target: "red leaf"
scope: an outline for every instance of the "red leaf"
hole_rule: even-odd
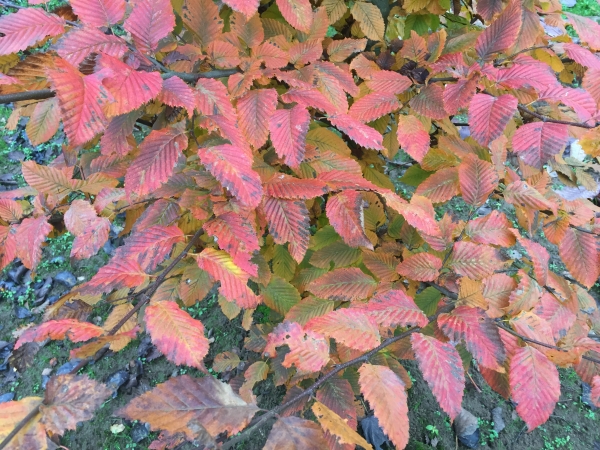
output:
[[[578,44],[564,43],[562,47],[569,58],[572,59],[579,64],[590,69],[596,70],[600,69],[600,59],[593,53]],[[583,88],[589,91],[588,87],[585,82],[581,84]],[[584,76],[592,76],[589,69]]]
[[[420,184],[414,194],[426,197],[434,203],[442,203],[448,201],[459,194],[459,175],[458,168],[454,167],[450,167],[437,171]]]
[[[306,323],[305,328],[334,339],[338,342],[350,348],[362,351],[370,350],[378,346],[381,338],[377,324],[374,318],[367,314],[363,310],[355,309],[339,309],[341,310],[332,311],[322,316],[313,318]]]
[[[365,363],[358,369],[360,390],[363,395],[373,409],[382,429],[398,449],[406,448],[409,438],[409,426],[407,396],[404,383],[389,367]]]
[[[365,233],[364,226],[364,201],[360,192],[348,190],[329,196],[326,207],[326,212],[330,223],[346,244],[352,247],[357,247],[361,246],[366,247],[372,250],[373,246]]]
[[[504,247],[512,247],[516,241],[514,234],[509,230],[512,226],[505,214],[496,210],[487,215],[468,222],[465,231],[466,235],[474,242],[481,244],[487,244],[498,245]]]
[[[289,55],[281,49],[274,44],[267,41],[260,45],[257,49],[255,53],[256,57],[262,60],[267,68],[272,69],[277,69],[282,68],[286,66],[289,60]],[[267,74],[266,76],[270,78]]]
[[[505,358],[504,348],[496,325],[493,320],[486,316],[485,311],[479,309],[466,306],[459,306],[450,313],[439,315],[437,323],[444,333],[451,341],[458,342],[464,339],[467,349],[482,366],[495,370],[503,370],[502,368]]]
[[[275,243],[282,244],[289,242],[289,250],[290,254],[298,263],[302,261],[307,251],[310,237],[309,226],[309,213],[305,203],[303,201],[285,200],[274,198],[267,198],[264,203],[263,209],[268,223],[270,233]]]
[[[503,133],[506,126],[516,111],[518,104],[518,100],[511,95],[507,94],[496,97],[485,94],[476,94],[471,101],[469,107],[469,119],[471,134],[480,144],[486,147]]]
[[[260,148],[267,140],[269,129],[268,125],[270,120],[275,112],[277,105],[277,92],[273,89],[256,89],[249,91],[237,101],[238,122],[241,129],[249,143],[256,149]]]
[[[445,110],[450,114],[456,114],[461,109],[467,107],[475,94],[477,86],[479,82],[479,76],[473,76],[466,79],[459,80],[454,84],[450,84],[446,85],[443,95]]]
[[[441,259],[428,253],[419,253],[410,256],[397,266],[397,271],[398,273],[412,280],[421,281],[435,281],[440,275],[439,271],[442,267],[442,263]]]
[[[145,323],[153,343],[161,353],[165,355],[167,359],[177,365],[186,365],[205,371],[203,360],[209,349],[209,341],[204,335],[204,327],[201,321],[194,319],[174,302],[170,301],[162,301],[148,305],[145,310]]]
[[[556,214],[556,205],[544,197],[539,191],[532,187],[524,181],[519,180],[507,185],[504,191],[504,196],[507,203],[536,210],[549,210]]]
[[[399,202],[400,197],[396,195],[384,194],[384,197],[388,206],[391,207],[401,214],[410,225],[425,234],[433,236],[441,236],[441,231],[438,224],[435,219],[435,212],[432,203],[428,198],[415,195],[411,198],[411,203],[409,204],[403,201]]]
[[[135,0],[133,6],[133,10],[125,21],[123,26],[125,30],[131,33],[134,42],[136,46],[142,53],[151,54],[158,48],[159,41],[169,35],[175,26],[175,17],[173,13],[173,8],[169,0]]]
[[[489,22],[496,15],[502,12],[503,7],[504,3],[500,0],[481,0],[477,3],[476,8],[477,12],[483,17],[486,22]]]
[[[464,371],[459,353],[451,344],[442,342],[430,336],[425,336],[420,333],[412,333],[411,338],[412,347],[418,362],[420,370],[441,407],[453,421],[460,412],[465,384]]]
[[[480,59],[484,61],[490,60],[496,53],[505,52],[514,45],[518,38],[522,23],[522,6],[520,0],[511,0],[501,14],[478,37],[475,45],[475,49]]]
[[[287,199],[309,199],[326,194],[329,190],[325,182],[318,179],[300,179],[281,173],[273,177],[263,185],[266,195],[271,197]]]
[[[512,143],[514,152],[519,154],[522,159],[529,165],[540,168],[563,150],[568,141],[568,125],[540,122],[533,122],[524,125],[517,129],[513,137]]]
[[[349,301],[363,299],[369,297],[373,292],[377,284],[372,278],[365,274],[359,268],[340,268],[327,273],[313,281],[308,285],[307,290],[319,297],[339,301]]]
[[[359,145],[369,149],[379,150],[383,150],[383,138],[379,132],[369,126],[362,123],[346,114],[337,114],[329,117],[329,121],[336,127],[343,132],[355,142]]]
[[[68,337],[73,342],[79,342],[86,341],[95,337],[101,336],[104,332],[103,328],[87,322],[82,322],[72,319],[63,319],[61,320],[51,320],[29,329],[25,330],[18,339],[15,345],[15,350],[19,348],[24,344],[30,342],[40,342],[46,339],[59,340],[63,340]]]
[[[497,186],[499,181],[497,173],[492,164],[479,158],[474,155],[468,155],[464,157],[462,162],[458,169],[459,181],[463,197],[466,202],[474,207],[478,207],[484,204],[489,196]]]
[[[239,11],[245,15],[249,18],[253,16],[257,11],[260,0],[223,0],[223,3],[227,4],[230,7],[235,11]]]
[[[377,294],[366,303],[357,303],[353,308],[361,309],[364,313],[374,318],[379,327],[418,326],[422,327],[428,324],[427,318],[420,308],[414,303],[413,299],[408,296],[401,290],[392,290],[386,292]]]
[[[371,122],[383,116],[391,113],[397,110],[401,106],[395,94],[387,92],[379,92],[375,91],[366,95],[355,101],[349,111],[350,116],[362,122]]]
[[[121,39],[113,35],[108,35],[95,28],[76,29],[71,31],[62,38],[57,44],[57,53],[64,59],[75,66],[79,65],[86,57],[92,53],[103,53],[120,59],[127,50],[126,43]]]
[[[510,362],[510,373],[509,377],[512,397],[517,404],[516,410],[519,415],[526,423],[530,431],[547,421],[553,411],[560,396],[560,384],[558,371],[554,364],[541,352],[532,347],[527,346],[517,349]]]
[[[298,30],[306,32],[310,31],[313,19],[312,8],[309,0],[276,0],[277,5],[282,15],[288,23]]]
[[[566,336],[568,332],[576,321],[576,315],[566,306],[553,295],[548,292],[544,292],[539,301],[535,306],[533,312],[548,323],[552,329],[554,341],[557,341]]]
[[[535,274],[537,282],[541,285],[546,285],[549,270],[548,266],[550,258],[548,251],[542,245],[525,238],[519,237],[518,240],[521,245],[526,249],[532,260]]]
[[[325,112],[328,114],[334,114],[338,113],[338,109],[319,91],[316,89],[291,89],[281,96],[282,100],[287,103],[291,103],[295,102],[302,106],[315,108]]]
[[[16,241],[16,256],[21,259],[22,264],[29,269],[33,270],[37,266],[41,259],[42,255],[42,244],[53,229],[53,228],[47,221],[46,216],[41,216],[37,218],[27,218],[23,220],[16,230],[15,243]]]
[[[470,242],[459,241],[455,242],[453,252],[450,261],[451,267],[459,274],[475,280],[479,280],[491,275],[502,266],[502,262],[498,259],[495,249],[486,245],[481,245]]]
[[[126,155],[133,147],[133,138],[132,134],[136,121],[139,117],[138,113],[135,110],[134,112],[116,117],[111,120],[107,128],[100,141],[101,153],[104,155],[110,155],[115,153],[120,156]]]
[[[143,270],[155,270],[158,265],[162,263],[171,250],[174,245],[179,242],[184,242],[185,238],[183,233],[179,227],[175,225],[168,226],[158,225],[153,225],[131,235],[125,242],[123,246],[118,248],[116,256],[120,256],[124,259],[127,258],[135,260],[139,263]]]
[[[329,61],[334,62],[342,62],[354,53],[361,52],[366,48],[367,39],[356,39],[346,38],[344,39],[331,41],[327,47],[327,52],[329,56]]]
[[[110,75],[102,81],[103,85],[114,98],[114,102],[108,103],[104,108],[107,116],[110,117],[121,115],[134,110],[156,97],[160,92],[162,88],[162,78],[158,72],[144,72],[136,71],[131,67],[117,59],[103,54],[97,63],[98,67],[109,69]]]
[[[214,237],[220,248],[231,255],[235,264],[239,266],[245,270],[250,268],[252,276],[257,276],[256,268],[251,269],[250,259],[255,251],[260,250],[258,238],[251,222],[247,219],[239,215],[232,212],[228,212],[212,219],[204,224],[204,229],[209,235]]]
[[[201,161],[216,179],[234,196],[243,204],[250,208],[255,208],[260,204],[263,193],[259,175],[252,168],[252,159],[247,152],[233,145],[227,144],[206,148],[200,148],[198,151]]]
[[[571,24],[577,33],[582,42],[587,43],[590,48],[596,51],[600,50],[600,25],[595,21],[589,18],[580,16],[575,14],[565,13],[570,20]]]
[[[446,118],[448,115],[444,107],[443,90],[439,85],[432,83],[421,89],[420,93],[417,96],[413,97],[409,103],[412,108],[418,113],[426,117],[440,120]]]
[[[184,107],[187,111],[190,118],[193,116],[196,103],[195,93],[193,89],[188,86],[185,82],[178,77],[174,76],[163,81],[162,90],[157,99],[170,106],[177,107]]]
[[[220,292],[226,299],[236,302],[241,308],[253,308],[257,306],[260,300],[247,285],[249,275],[236,265],[233,261],[230,255],[223,251],[210,248],[206,248],[199,254],[197,259],[199,267],[207,272],[216,281],[221,281]]]
[[[125,0],[72,0],[70,3],[75,13],[84,24],[94,27],[101,27],[115,24],[121,21],[125,13]]]
[[[600,376],[596,375],[593,379],[591,390],[591,400],[594,404],[596,407],[600,407]]]
[[[596,102],[593,98],[587,91],[580,89],[575,89],[558,86],[556,87],[549,87],[539,94],[539,101],[545,101],[558,103],[559,102],[571,107],[577,114],[582,121],[587,121],[593,116],[594,116],[597,110]]]
[[[125,188],[129,196],[133,193],[143,196],[157,189],[170,178],[179,157],[188,145],[187,135],[182,127],[177,125],[157,130],[153,130],[140,145],[140,152],[127,171],[125,179]]]
[[[229,95],[227,89],[223,83],[215,79],[199,79],[196,86],[196,107],[200,113],[208,116],[219,115],[230,118],[236,117],[235,110],[231,104]],[[207,0],[213,5],[212,0]]]
[[[489,277],[488,277],[483,280],[483,295],[489,306],[487,313],[489,317],[494,318],[502,317],[505,313],[505,309],[509,304],[509,298],[511,294],[517,287],[517,282],[512,278],[505,274],[495,274]]]
[[[365,80],[367,86],[373,91],[385,92],[396,95],[404,92],[412,85],[412,81],[407,77],[396,72],[385,70],[384,70],[373,73],[368,79]]]
[[[41,9],[35,8],[19,9],[16,13],[6,14],[0,17],[0,32],[3,36],[0,39],[0,55],[7,55],[17,52],[35,44],[47,36],[56,36],[62,34],[64,30],[65,21],[60,17],[56,15],[47,13]]]
[[[148,280],[148,275],[142,269],[137,260],[117,258],[114,257],[107,265],[103,266],[91,280],[82,287],[82,292],[91,293],[100,293],[109,292],[114,289],[120,289],[126,287],[138,287]]]
[[[555,74],[549,65],[541,62],[526,55],[519,55],[513,60],[514,64],[508,68],[502,68],[498,69],[490,65],[485,65],[482,71],[488,79],[497,83],[502,87],[510,89],[519,89],[532,87],[539,92],[545,90],[549,87],[560,87]]]
[[[430,142],[429,134],[422,122],[417,117],[410,115],[404,115],[400,114],[398,118],[397,140],[400,145],[413,159],[420,163],[429,150]]]
[[[559,244],[559,254],[562,260],[573,277],[585,286],[591,288],[597,280],[600,275],[600,265],[598,262],[598,253],[596,236],[570,228],[566,230],[565,235]]]
[[[74,200],[69,209],[64,215],[65,226],[72,234],[76,236],[71,252],[71,257],[77,259],[84,259],[89,258],[97,253],[108,240],[110,228],[110,221],[106,218],[102,217],[98,217],[94,208],[89,202],[82,200]]]
[[[311,117],[307,110],[302,105],[297,105],[291,109],[283,109],[272,112],[268,119],[268,128],[271,134],[271,140],[278,156],[285,159],[285,163],[292,168],[298,168],[304,157],[306,145],[306,136],[308,131],[308,127]]]
[[[84,144],[105,129],[107,121],[102,108],[102,101],[107,99],[108,95],[102,85],[100,74],[94,74],[84,77],[68,63],[60,59],[56,61],[54,69],[49,69],[48,74],[58,98],[64,129],[70,144],[74,146]]]
[[[280,324],[269,334],[264,352],[268,357],[273,358],[277,356],[276,347],[284,345],[288,345],[290,351],[286,354],[282,364],[285,367],[289,368],[295,365],[297,369],[303,372],[317,372],[329,362],[329,342],[322,336],[317,334],[310,330],[304,330],[301,325],[295,322],[286,321]]]
[[[331,191],[346,190],[372,190],[376,192],[382,191],[380,188],[364,178],[363,178],[362,173],[354,173],[334,169],[317,175],[317,180],[325,182]]]

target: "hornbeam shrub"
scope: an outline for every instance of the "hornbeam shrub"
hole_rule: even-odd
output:
[[[598,280],[600,268],[598,207],[593,203],[600,152],[600,25],[590,19],[563,12],[558,0],[482,0],[475,2],[424,1],[264,0],[75,0],[50,12],[40,0],[23,7],[1,1],[8,12],[0,17],[0,102],[15,104],[9,127],[28,117],[26,133],[34,146],[63,131],[67,139],[62,154],[46,167],[29,160],[21,164],[26,186],[0,194],[0,245],[2,269],[16,258],[33,271],[40,260],[45,239],[67,231],[75,236],[71,258],[86,260],[102,249],[114,220],[123,225],[124,244],[98,273],[47,310],[43,323],[22,332],[14,348],[47,338],[78,342],[70,357],[84,359],[72,374],[51,378],[44,398],[30,397],[4,404],[0,416],[0,448],[45,448],[47,435],[59,435],[88,419],[111,393],[103,384],[74,373],[90,361],[122,348],[143,331],[170,362],[228,376],[174,377],[138,397],[116,413],[124,418],[146,422],[161,435],[149,448],[172,448],[186,439],[228,449],[274,418],[265,449],[371,448],[357,432],[356,395],[363,398],[396,448],[405,448],[409,438],[407,394],[412,382],[401,361],[415,359],[442,410],[453,420],[460,413],[466,373],[471,360],[491,388],[516,404],[516,410],[531,431],[548,420],[561,393],[557,367],[572,367],[592,388],[593,401],[600,406],[600,315],[595,299],[587,292]],[[245,331],[246,371],[239,371],[240,355],[228,350],[206,360],[211,344],[201,323],[184,310],[206,297],[216,283],[219,307],[231,321],[240,316]],[[107,297],[128,299],[113,308],[104,327],[78,320],[64,312],[75,298],[92,305]],[[266,413],[257,406],[253,386],[268,378],[288,391],[281,405]],[[253,323],[253,313],[260,304],[269,309],[267,323]],[[417,188],[397,192],[399,169],[409,168],[402,179]]]

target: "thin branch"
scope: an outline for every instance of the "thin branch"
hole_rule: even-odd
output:
[[[560,124],[589,129],[593,129],[598,125],[589,125],[584,123],[559,120],[550,118],[529,110],[528,108],[523,105],[519,104],[518,107],[519,111],[520,111],[547,123],[553,123]]]
[[[173,260],[161,273],[149,287],[137,293],[132,294],[131,299],[142,295],[142,299],[136,304],[134,308],[127,313],[107,334],[109,336],[116,334],[127,321],[148,302],[161,284],[163,283],[167,276],[175,267],[188,253],[203,233],[203,229],[201,227],[194,235],[188,243],[182,252],[177,255]],[[39,412],[39,405],[24,418],[15,427],[0,443],[0,450],[4,449],[10,442]],[[71,370],[68,374],[75,374],[89,363],[100,359],[108,352],[108,345],[101,349],[92,357],[84,359]]]
[[[244,430],[243,432],[227,441],[223,445],[222,450],[226,450],[231,448],[238,443],[242,441],[267,422],[271,418],[295,403],[302,398],[312,395],[316,389],[338,373],[347,368],[360,363],[365,362],[381,350],[394,343],[407,337],[416,332],[420,331],[422,327],[414,327],[399,335],[385,340],[379,346],[360,356],[343,364],[337,365],[329,372],[318,379],[315,383],[292,399],[261,416],[257,422]],[[443,307],[434,315],[428,318],[429,323],[435,321],[440,314],[451,311],[455,305],[448,305]]]
[[[55,97],[55,92],[49,89],[43,89],[41,90],[27,91],[8,94],[0,95],[0,104],[14,103],[15,102],[29,100],[40,100]]]
[[[568,352],[568,350],[563,348],[548,344],[532,339],[523,336],[510,328],[505,326],[500,322],[496,322],[497,326],[510,334],[523,340],[523,341],[542,346],[547,348],[561,351]]]
[[[510,61],[520,54],[526,53],[532,51],[539,49],[546,49],[551,47],[548,45],[544,45],[542,46],[535,46],[524,49],[517,52],[503,59],[496,61],[494,65],[498,66],[502,64],[507,61]]]

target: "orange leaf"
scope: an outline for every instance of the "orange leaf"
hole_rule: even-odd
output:
[[[486,161],[480,159],[474,155],[466,155],[458,169],[458,177],[464,201],[474,207],[481,206],[498,185],[498,176],[492,164]]]
[[[2,408],[0,408],[0,439],[5,439],[25,417],[41,404],[43,398],[35,397],[26,397],[18,401],[10,401],[2,404]],[[39,421],[40,414],[37,414],[25,427],[20,430],[12,440],[10,440],[6,448],[10,450],[17,450],[30,448],[41,449],[47,448],[47,438],[45,430],[43,426]]]
[[[209,351],[209,341],[204,335],[204,325],[199,321],[194,319],[186,312],[179,308],[176,302],[164,301],[149,305],[145,310],[145,319],[147,330],[158,350],[165,355],[167,359],[177,365],[183,364],[205,370],[203,359]]]
[[[459,174],[458,169],[454,167],[450,167],[439,170],[418,185],[415,194],[429,198],[434,203],[442,203],[448,201],[459,194]]]
[[[269,371],[269,365],[263,361],[258,361],[249,366],[244,373],[245,382],[242,385],[239,390],[240,395],[247,403],[256,403],[256,398],[252,391],[255,384],[266,379]]]
[[[449,339],[454,342],[465,341],[467,349],[481,365],[500,372],[505,359],[505,354],[502,342],[498,333],[498,329],[493,320],[486,316],[483,310],[466,306],[459,306],[450,313],[440,315],[437,322],[440,328]]]
[[[365,363],[358,369],[360,390],[363,395],[373,409],[382,429],[398,449],[406,448],[409,438],[409,425],[407,399],[404,382],[388,367]]]
[[[250,208],[255,208],[260,203],[263,193],[259,175],[252,168],[252,160],[249,154],[244,150],[233,145],[227,144],[206,148],[200,148],[198,152],[201,161],[216,179],[233,195],[243,204]]]
[[[353,308],[359,309],[375,320],[380,327],[417,326],[423,327],[427,325],[428,319],[419,307],[414,303],[413,299],[400,290],[391,290],[386,292],[377,294],[367,303],[357,303]]]
[[[40,342],[46,339],[58,340],[62,340],[68,337],[73,342],[79,342],[86,341],[103,334],[104,330],[102,328],[90,323],[82,322],[72,319],[63,319],[61,320],[51,320],[29,329],[25,330],[18,339],[15,345],[15,349],[17,349],[27,342]]]
[[[71,252],[71,257],[77,259],[84,259],[89,258],[97,253],[108,240],[110,228],[110,221],[103,217],[98,217],[94,208],[91,204],[83,200],[76,200],[71,203],[71,207],[64,215],[65,226],[72,234],[76,236]]]
[[[423,335],[419,333],[412,333],[411,338],[411,343],[422,373],[429,386],[441,407],[448,414],[452,420],[460,413],[465,383],[464,371],[459,353],[450,343],[443,343],[432,337]]]
[[[363,351],[371,350],[380,344],[380,336],[376,320],[361,309],[341,309],[327,313],[323,316],[313,318],[306,323],[305,328],[309,329],[326,336],[332,338],[348,347],[358,350]]]
[[[41,216],[37,218],[27,218],[23,220],[16,230],[15,240],[16,246],[16,255],[21,261],[26,268],[33,270],[37,266],[41,259],[42,255],[42,245],[53,228],[47,221],[46,216]],[[13,233],[12,229],[9,233]]]
[[[510,362],[509,378],[512,398],[516,401],[517,405],[516,409],[518,414],[526,423],[530,431],[547,421],[553,411],[560,396],[560,384],[558,371],[554,364],[541,352],[529,346],[517,349]]]
[[[359,145],[369,149],[379,150],[383,150],[383,138],[381,134],[369,126],[364,124],[350,116],[346,114],[338,113],[329,117],[330,122],[336,127],[347,135],[351,139]]]
[[[428,253],[423,252],[409,256],[403,262],[398,265],[397,269],[398,273],[412,280],[423,281],[435,281],[440,275],[439,271],[442,267],[442,263],[441,259]]]
[[[429,118],[441,120],[447,117],[448,113],[445,111],[443,95],[443,89],[436,84],[430,84],[421,89],[421,90],[417,96],[413,97],[409,103],[410,105],[417,113]]]
[[[73,375],[67,374],[51,377],[47,384],[44,401],[40,408],[42,415],[41,421],[44,425],[46,430],[54,434],[61,435],[67,430],[75,430],[78,423],[92,419],[94,413],[112,393],[111,389],[85,375]]]
[[[537,190],[524,181],[519,180],[507,185],[504,191],[504,197],[506,202],[514,205],[541,211],[546,210],[552,211],[556,215],[557,206],[546,198]]]
[[[183,5],[182,16],[183,22],[188,29],[198,38],[202,47],[206,48],[209,43],[221,36],[223,28],[223,21],[219,15],[219,7],[211,0],[186,0]],[[221,84],[218,80],[209,80]]]
[[[179,227],[175,225],[168,226],[158,225],[153,225],[141,231],[136,232],[126,239],[123,246],[119,247],[115,256],[125,259],[130,259],[137,260],[143,270],[154,270],[165,258],[169,253],[174,245],[179,242],[184,242],[185,238],[183,233]]]
[[[244,402],[232,389],[228,384],[221,382],[210,376],[199,378],[193,378],[187,375],[172,378],[129,402],[127,406],[118,410],[117,415],[132,420],[138,420],[149,423],[152,430],[163,430],[171,434],[183,433],[190,441],[206,432],[214,438],[224,432],[233,435],[245,428],[259,408],[255,405]]]
[[[559,255],[569,271],[575,279],[590,289],[597,280],[600,275],[600,267],[596,238],[594,235],[570,228],[566,230],[565,235],[559,244]]]
[[[494,210],[488,215],[472,220],[468,222],[465,231],[466,235],[474,242],[482,244],[487,244],[498,245],[504,247],[512,247],[516,241],[514,234],[510,232],[511,224],[504,213]]]
[[[355,101],[349,111],[350,116],[362,122],[371,122],[385,115],[387,115],[397,110],[401,106],[397,98],[393,93],[385,92],[379,92],[375,91],[366,95]]]
[[[322,336],[310,330],[305,330],[298,323],[286,321],[280,324],[269,334],[264,351],[271,359],[277,356],[276,347],[287,345],[290,350],[285,356],[282,365],[289,368],[294,364],[300,372],[317,372],[329,362],[329,342]]]
[[[280,173],[273,177],[262,185],[265,191],[265,195],[276,198],[287,199],[309,199],[321,196],[328,192],[328,188],[325,182],[317,179],[299,179],[286,174]]]
[[[326,207],[326,212],[330,223],[346,244],[352,247],[357,247],[362,246],[372,250],[373,246],[366,235],[364,228],[364,210],[365,203],[360,192],[351,190],[347,190],[333,195],[329,196]]]
[[[57,98],[53,98],[38,103],[36,104],[29,121],[26,126],[27,135],[34,146],[36,146],[46,142],[52,138],[58,129],[60,121],[59,104]]]
[[[309,0],[276,0],[277,5],[282,15],[289,24],[301,31],[306,32],[310,31],[313,19],[312,8]]]
[[[491,275],[503,265],[497,256],[495,249],[486,245],[481,245],[470,242],[459,241],[454,243],[454,249],[450,261],[451,267],[459,274],[475,280],[479,280]]]
[[[430,140],[429,134],[422,123],[417,117],[410,115],[399,115],[398,120],[397,138],[400,145],[412,158],[418,162],[421,162],[429,150]]]
[[[98,293],[109,292],[115,289],[119,289],[125,287],[137,287],[148,280],[148,276],[143,270],[138,262],[134,260],[118,258],[113,257],[109,263],[101,268],[93,278],[81,288],[84,293]]]

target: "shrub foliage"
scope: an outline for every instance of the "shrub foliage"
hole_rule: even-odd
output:
[[[61,127],[68,138],[61,155],[48,166],[23,161],[22,172],[27,186],[0,194],[0,243],[2,268],[16,258],[35,271],[46,237],[67,231],[75,236],[71,258],[86,259],[101,251],[116,220],[126,240],[105,267],[46,311],[44,322],[22,332],[14,348],[45,339],[68,339],[77,344],[70,356],[84,359],[71,374],[52,378],[44,398],[30,397],[3,405],[0,422],[1,447],[46,448],[46,434],[60,435],[90,417],[110,393],[102,384],[75,373],[88,362],[124,348],[142,329],[170,362],[228,376],[175,377],[136,398],[117,413],[122,417],[147,422],[162,433],[150,448],[170,448],[187,439],[228,449],[274,418],[265,448],[371,448],[357,432],[356,396],[362,396],[397,449],[406,447],[409,437],[407,394],[412,382],[400,361],[415,358],[442,410],[453,420],[461,411],[466,369],[473,362],[492,389],[513,402],[530,431],[548,420],[561,393],[557,367],[574,367],[600,404],[600,344],[589,336],[600,331],[600,312],[588,291],[598,279],[600,268],[598,207],[590,200],[596,190],[594,158],[600,157],[600,57],[600,25],[590,19],[562,12],[558,1],[526,0],[462,2],[432,1],[256,0],[75,0],[51,12],[39,6],[19,7],[0,17],[0,101],[15,104],[9,127],[28,117],[26,132],[34,146],[50,140]],[[210,294],[218,286],[218,305],[230,320],[240,320],[247,333],[243,353],[229,351],[207,358],[211,347],[202,323],[185,310]],[[116,303],[103,327],[80,320],[69,306],[76,300],[92,305],[101,300]],[[266,413],[257,406],[253,387],[267,378],[288,391],[281,405]],[[416,187],[397,192],[399,169],[409,168],[400,180]],[[253,323],[258,306],[268,320]]]

